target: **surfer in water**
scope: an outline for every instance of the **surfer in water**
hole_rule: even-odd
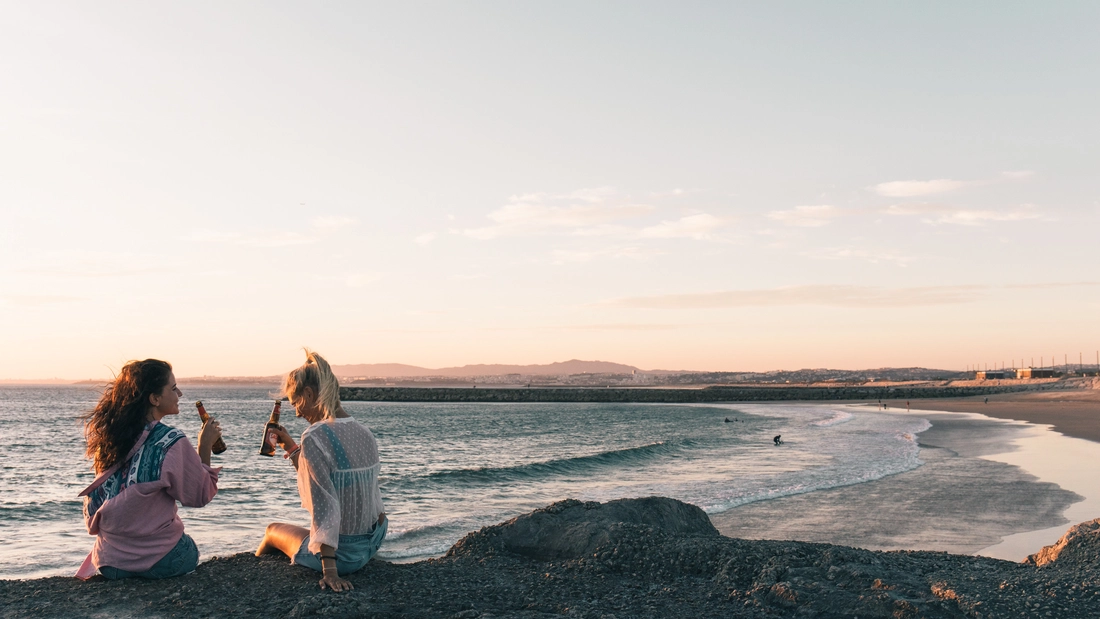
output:
[[[781,435],[776,435],[773,439],[775,445],[778,446],[782,444],[781,437]]]

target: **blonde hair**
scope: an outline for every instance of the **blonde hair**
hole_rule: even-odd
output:
[[[318,354],[306,348],[306,363],[288,373],[284,379],[283,394],[290,399],[296,399],[308,387],[313,389],[316,395],[325,420],[335,419],[336,411],[340,409],[339,384],[328,362]]]

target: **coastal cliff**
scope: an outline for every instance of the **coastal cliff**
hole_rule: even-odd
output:
[[[467,535],[443,557],[406,565],[374,560],[350,578],[356,589],[342,594],[319,591],[315,572],[289,565],[285,558],[240,554],[208,560],[190,575],[166,581],[108,581],[99,577],[86,582],[60,577],[23,581],[0,581],[0,617],[339,617],[549,618],[702,617],[996,617],[1017,616],[1100,617],[1100,519],[1073,527],[1059,543],[1019,563],[979,557],[910,551],[879,552],[826,544],[735,539],[720,536],[701,509],[672,499],[654,497],[597,503],[566,500]]]

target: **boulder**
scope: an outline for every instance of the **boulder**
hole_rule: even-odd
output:
[[[608,543],[617,533],[630,529],[635,535],[642,528],[648,533],[692,537],[702,536],[715,537],[720,535],[704,511],[696,506],[665,497],[649,497],[634,499],[619,499],[605,503],[580,501],[573,499],[563,500],[500,524],[486,527],[465,537],[453,546],[446,556],[468,556],[502,551],[540,560],[567,560],[589,555],[598,547]]]
[[[1045,547],[1037,553],[1030,555],[1024,562],[1038,567],[1055,564],[1061,567],[1070,564],[1077,566],[1100,566],[1100,518],[1081,523],[1070,528],[1056,544]]]

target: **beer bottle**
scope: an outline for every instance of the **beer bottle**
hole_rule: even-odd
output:
[[[202,401],[196,401],[195,404],[197,408],[199,416],[204,426],[211,419],[210,415],[206,412]],[[220,454],[226,451],[227,447],[222,438],[220,436],[212,447],[212,452],[215,454]]]
[[[274,456],[276,447],[278,443],[278,435],[276,431],[279,423],[281,404],[281,400],[276,400],[273,407],[270,418],[265,427],[264,434],[260,449],[260,455],[269,456]]]

